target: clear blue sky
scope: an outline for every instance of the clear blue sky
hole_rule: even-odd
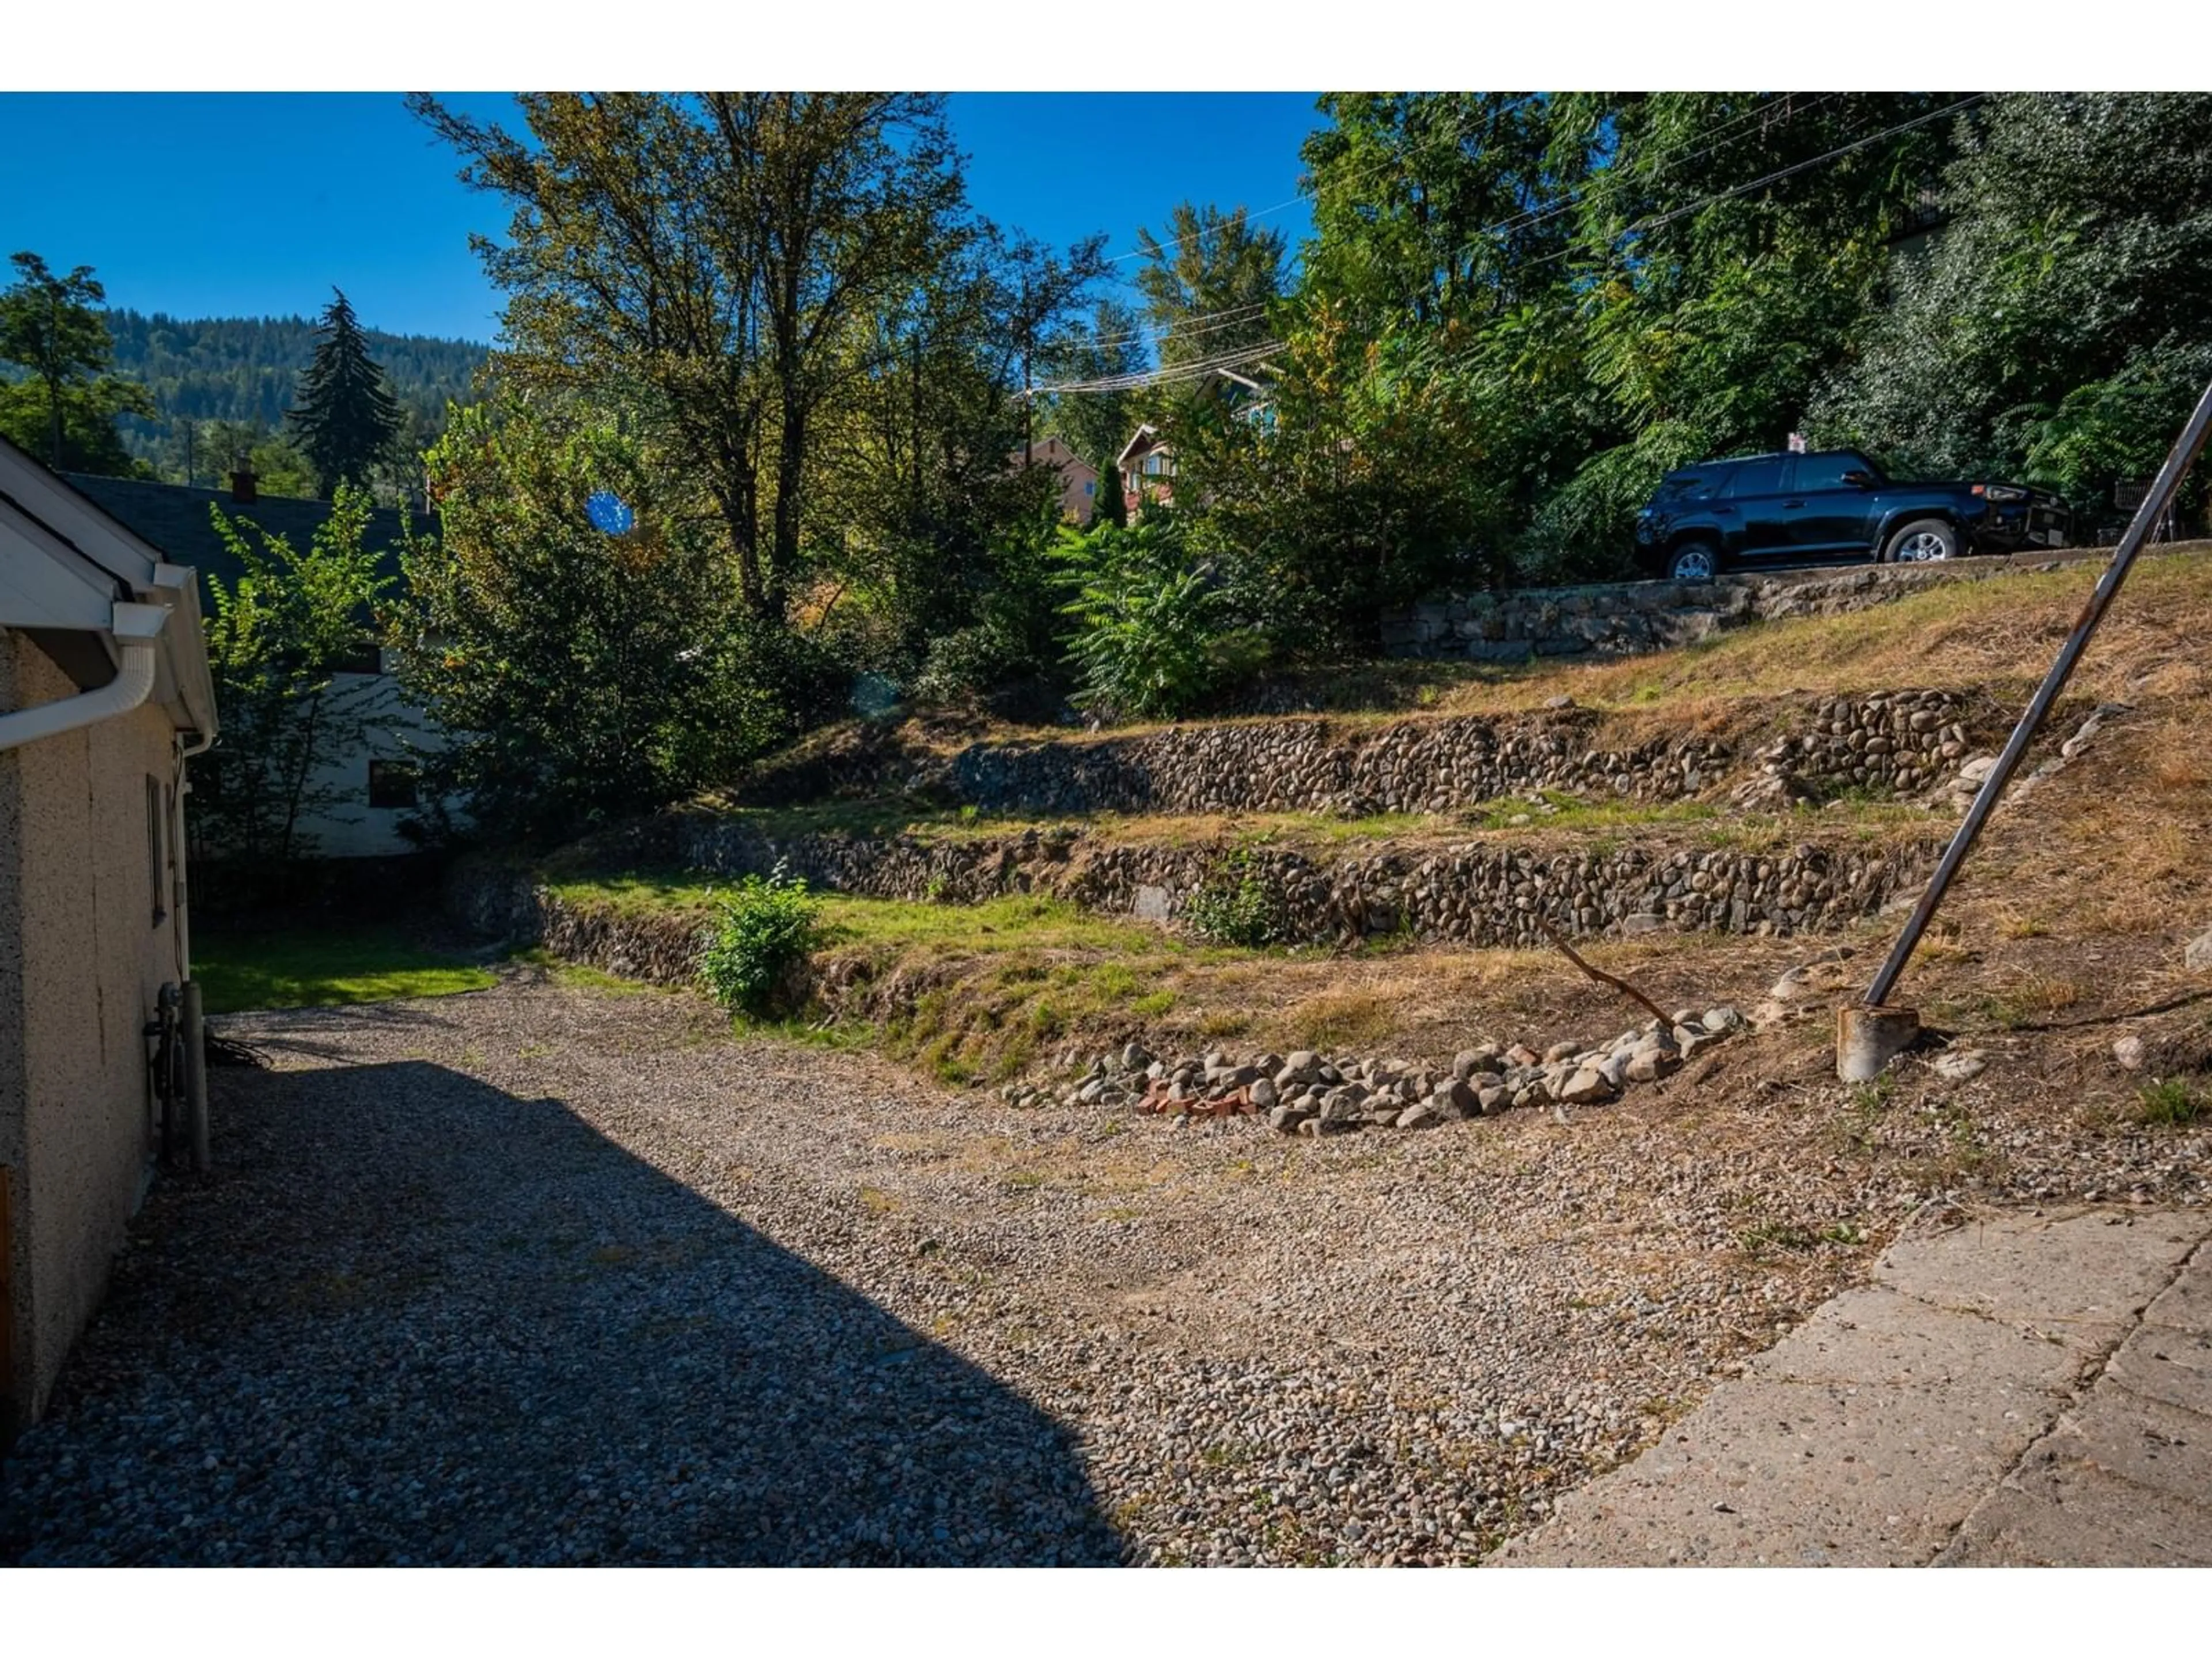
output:
[[[466,246],[472,229],[498,235],[507,218],[500,202],[459,185],[453,156],[407,113],[397,94],[0,94],[0,256],[27,247],[58,268],[92,264],[114,305],[184,316],[312,314],[341,285],[366,323],[389,331],[489,340],[500,303]],[[1112,254],[1131,251],[1139,224],[1158,229],[1179,199],[1265,209],[1297,195],[1299,143],[1320,122],[1311,94],[960,94],[950,100],[957,139],[969,155],[970,198],[991,218],[1059,245],[1103,230]],[[1264,220],[1288,232],[1294,250],[1310,222],[1302,203]],[[475,113],[498,115],[514,107],[502,95],[463,95],[452,100]]]

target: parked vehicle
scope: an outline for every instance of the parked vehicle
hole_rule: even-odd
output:
[[[2007,483],[1896,482],[1857,451],[1743,456],[1705,463],[1669,473],[1637,520],[1638,562],[1655,573],[1685,581],[1707,581],[1726,568],[1871,558],[1884,562],[1928,562],[1978,553],[2066,546],[2071,524],[2061,498],[2049,492]]]

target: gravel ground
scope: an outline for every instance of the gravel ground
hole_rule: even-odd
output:
[[[1804,1316],[1957,1175],[1963,1106],[1857,1134],[1844,1103],[1817,1122],[1802,1087],[1691,1069],[1637,1106],[1510,1115],[1424,1133],[1293,1140],[1251,1119],[1196,1124],[942,1093],[864,1055],[732,1040],[693,997],[573,988],[527,971],[482,994],[231,1020],[279,1069],[217,1073],[217,1176],[161,1183],[47,1420],[22,1437],[0,1481],[0,1560],[33,1562],[1464,1563],[1546,1512],[1553,1494],[1638,1450],[1739,1361]],[[2007,1152],[2013,1185],[2171,1191],[2203,1147],[2152,1137],[2108,1142],[1996,1109],[1972,1133]]]

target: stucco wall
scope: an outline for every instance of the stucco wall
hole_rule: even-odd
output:
[[[162,981],[180,979],[172,879],[156,925],[148,841],[146,779],[170,779],[172,734],[166,716],[151,708],[0,753],[0,934],[7,962],[0,998],[0,1158],[15,1170],[15,1390],[20,1409],[36,1418],[67,1353],[104,1291],[112,1260],[143,1192],[150,1144],[150,1108],[142,1030]],[[30,641],[0,635],[0,708],[19,708],[74,695],[77,688]]]
[[[398,831],[400,821],[416,816],[415,809],[373,807],[368,803],[368,768],[371,759],[405,759],[411,750],[442,749],[445,738],[401,693],[397,680],[389,675],[332,674],[333,696],[348,699],[348,707],[367,723],[365,745],[355,747],[316,770],[313,787],[333,791],[335,800],[329,808],[304,816],[300,829],[313,840],[317,856],[326,858],[386,856],[416,851],[416,845]]]

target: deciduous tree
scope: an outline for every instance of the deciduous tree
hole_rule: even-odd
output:
[[[0,386],[0,430],[58,469],[125,474],[131,468],[114,428],[118,415],[152,413],[152,404],[142,388],[106,374],[112,343],[99,309],[106,296],[90,266],[80,266],[58,276],[33,252],[12,254],[17,280],[0,295],[0,362],[15,362],[28,374],[21,386]]]

